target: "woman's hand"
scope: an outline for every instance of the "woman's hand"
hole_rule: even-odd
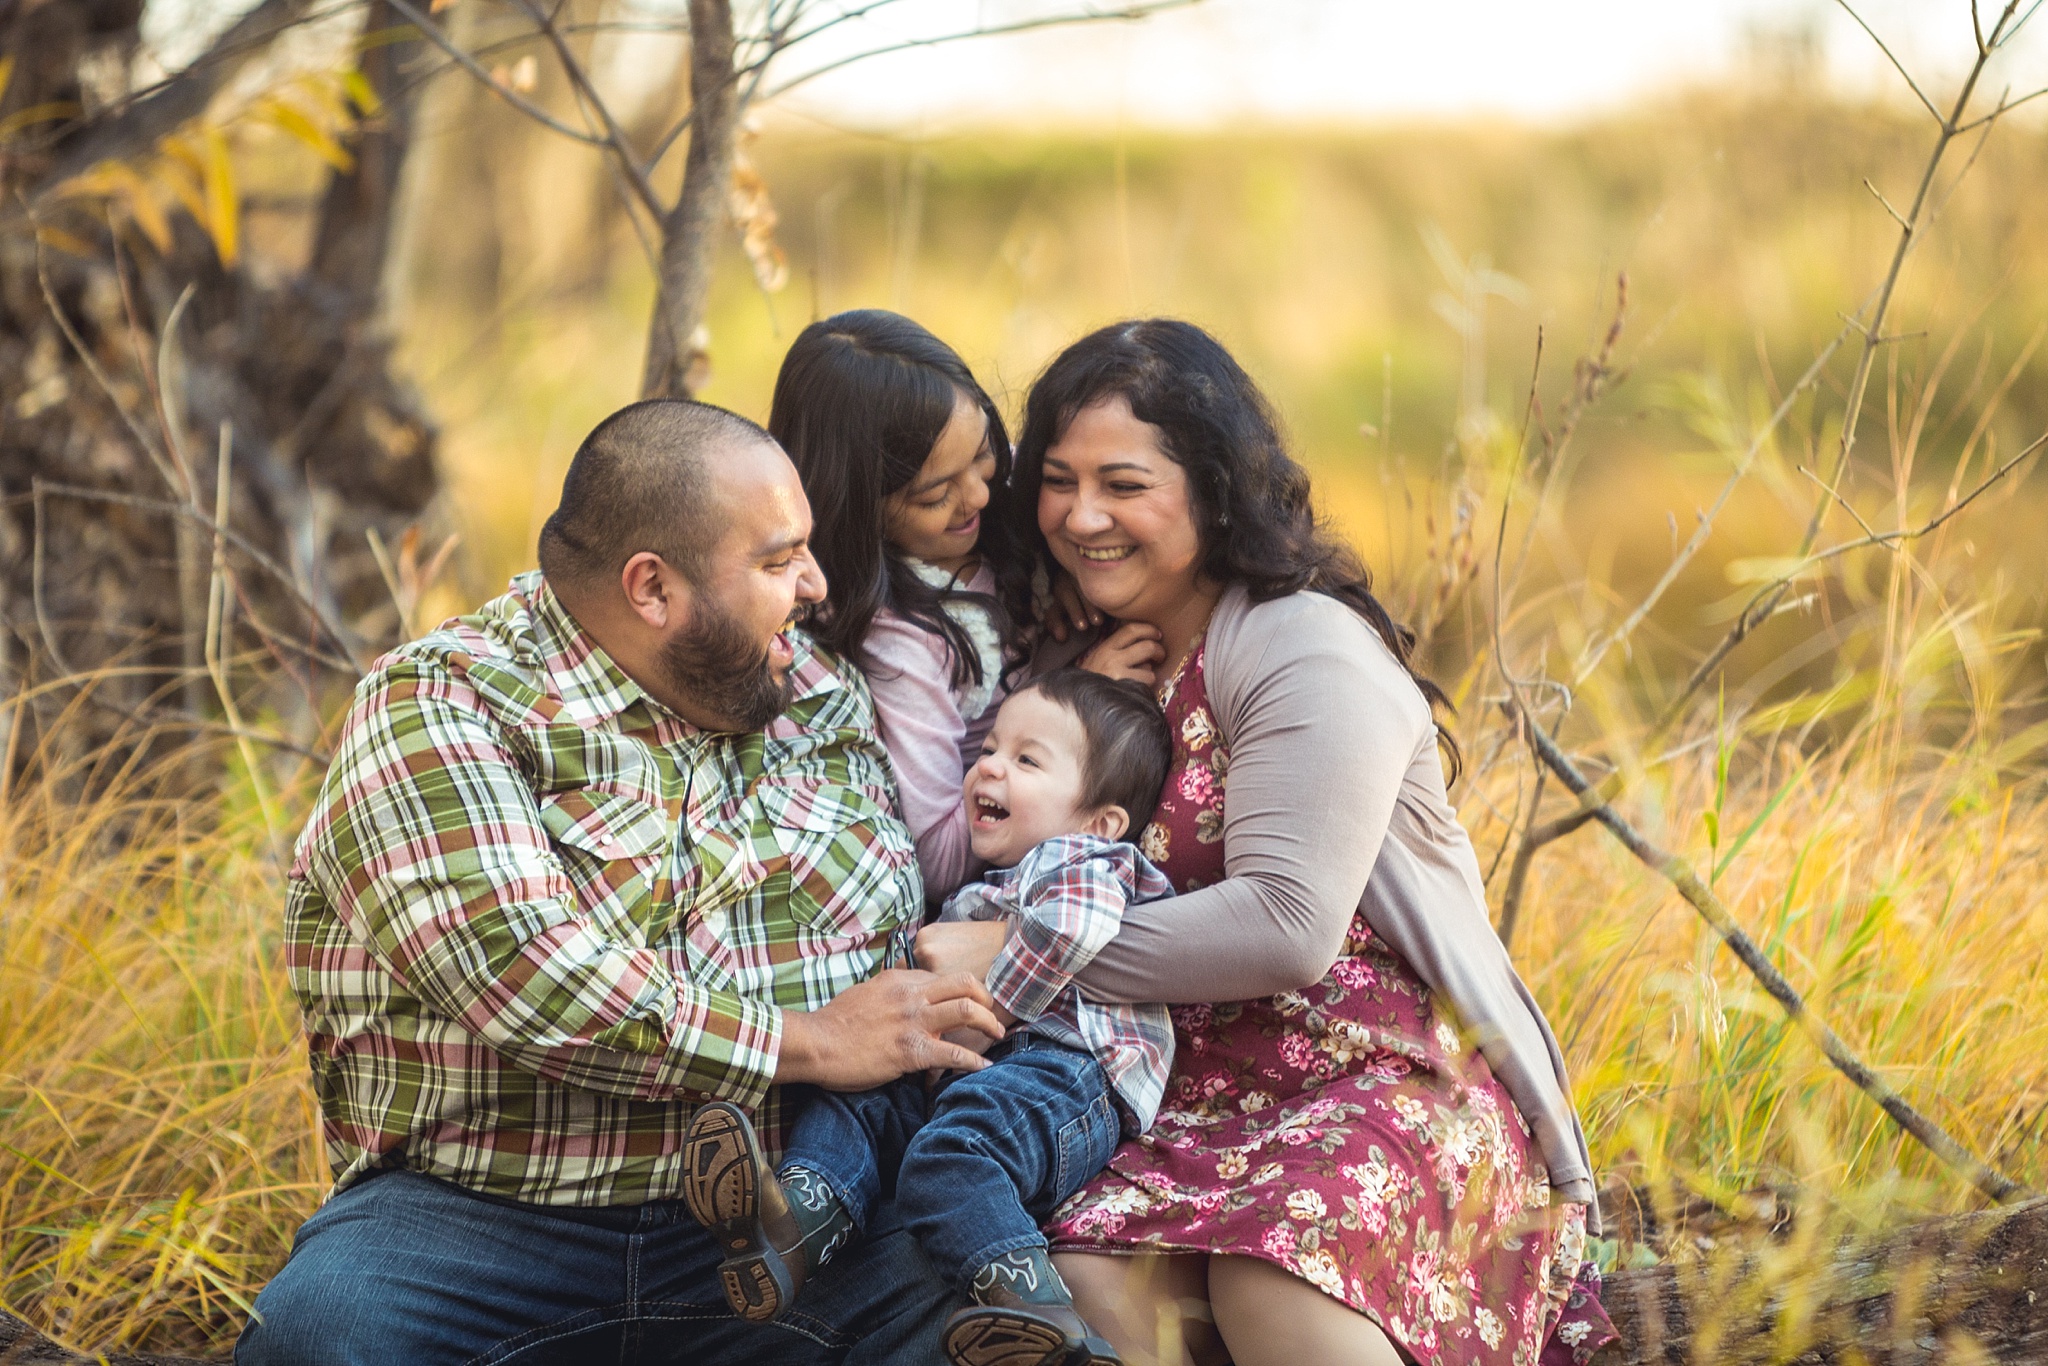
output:
[[[945,921],[926,925],[916,934],[914,957],[918,965],[928,971],[946,974],[963,973],[978,981],[984,980],[1007,942],[1010,926],[1006,920],[986,921]]]
[[[1102,613],[1088,604],[1082,596],[1075,579],[1061,567],[1053,566],[1051,570],[1051,601],[1047,606],[1043,624],[1056,641],[1064,642],[1073,634],[1100,626],[1104,619]]]
[[[1163,637],[1158,627],[1138,622],[1126,622],[1077,660],[1080,667],[1116,679],[1132,679],[1150,687],[1157,687],[1159,669],[1164,663]]]

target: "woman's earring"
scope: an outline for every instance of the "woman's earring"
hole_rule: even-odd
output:
[[[1219,514],[1217,521],[1219,526],[1226,527],[1231,523],[1227,511]]]

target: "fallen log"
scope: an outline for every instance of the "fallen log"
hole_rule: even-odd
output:
[[[1613,1366],[1684,1366],[1688,1363],[1798,1363],[1802,1366],[1891,1366],[1935,1362],[2037,1363],[2048,1360],[2048,1198],[2022,1204],[1918,1223],[1880,1237],[1848,1241],[1801,1258],[1779,1247],[1621,1272],[1608,1277],[1603,1296],[1622,1341],[1603,1358]]]
[[[28,1324],[4,1310],[0,1310],[0,1366],[82,1366],[103,1361],[110,1366],[222,1366],[219,1362],[202,1361],[189,1358],[149,1355],[113,1355],[102,1357],[81,1356],[58,1346]]]
[[[1603,1366],[1742,1366],[1746,1363],[1794,1363],[1798,1366],[1905,1366],[1932,1363],[1996,1362],[2017,1366],[2048,1361],[2048,1198],[2013,1206],[1918,1223],[1877,1238],[1842,1242],[1831,1251],[1800,1259],[1783,1245],[1688,1263],[1669,1262],[1608,1277],[1603,1295],[1622,1342],[1601,1357]],[[59,1348],[18,1318],[0,1311],[0,1366],[83,1366],[94,1360]],[[137,1355],[104,1357],[111,1366],[220,1366],[216,1360]]]

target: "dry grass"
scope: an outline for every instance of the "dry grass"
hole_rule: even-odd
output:
[[[281,884],[259,813],[245,791],[226,793],[218,814],[150,801],[145,780],[131,780],[84,807],[54,803],[29,790],[0,803],[0,1300],[71,1344],[93,1348],[140,1344],[225,1347],[325,1185],[296,1014],[278,959]]]
[[[1889,113],[1713,105],[1557,135],[1491,129],[1278,144],[997,145],[988,150],[765,142],[761,159],[782,200],[800,284],[776,301],[778,335],[741,269],[726,270],[713,323],[721,397],[757,414],[814,268],[821,308],[899,301],[1016,389],[1055,344],[1103,315],[1150,308],[1212,318],[1275,391],[1339,523],[1366,545],[1404,611],[1440,618],[1434,666],[1462,684],[1466,817],[1490,866],[1531,775],[1492,719],[1487,629],[1493,520],[1510,478],[1532,323],[1549,317],[1554,338],[1592,330],[1603,263],[1635,262],[1637,378],[1596,414],[1543,512],[1508,636],[1565,676],[1585,639],[1615,622],[1669,556],[1667,512],[1689,529],[1771,396],[1869,286],[1887,225],[1855,181],[1898,171],[1912,151]],[[1725,695],[1647,755],[1631,750],[1685,660],[1724,628],[1757,558],[1785,553],[1815,493],[1798,469],[1830,442],[1840,394],[1786,425],[1704,554],[1634,641],[1585,681],[1564,740],[1631,775],[1619,805],[1703,872],[1823,1016],[1918,1105],[2025,1184],[2047,1185],[2048,933],[2048,788],[2042,781],[2041,500],[2020,478],[1910,554],[1849,557],[1811,586],[1817,597],[1745,646]],[[229,782],[219,813],[154,804],[137,781],[80,811],[17,791],[0,808],[0,1300],[78,1346],[222,1349],[325,1183],[278,947],[283,882],[245,785]],[[1590,827],[1539,860],[1515,953],[1565,1040],[1598,1164],[1634,1185],[1680,1184],[1722,1200],[1759,1185],[1795,1189],[1814,1218],[1777,1254],[1795,1264],[1842,1224],[1871,1226],[1974,1202],[1791,1029],[1664,881]],[[575,439],[633,384],[645,298],[629,266],[596,291],[550,299],[521,294],[542,256],[517,250],[518,187],[498,187],[497,305],[418,309],[407,342],[441,412],[475,598],[523,563]],[[1928,249],[1899,326],[1935,329],[1933,341],[1898,348],[1873,395],[1854,501],[1863,517],[1903,523],[1941,505],[1960,461],[1981,472],[2046,413],[2017,280],[2043,269],[2031,229],[1981,179],[1959,196],[1946,237]],[[1464,351],[1428,313],[1447,275],[1419,244],[1426,220],[1525,279],[1534,301]],[[1987,168],[2018,175],[2043,144],[2019,132],[1986,153]],[[911,157],[926,156],[923,237],[902,227]],[[1357,434],[1382,418],[1382,357],[1395,361],[1393,438]],[[1502,417],[1458,411],[1465,391]]]

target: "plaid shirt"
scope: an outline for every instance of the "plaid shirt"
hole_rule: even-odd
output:
[[[1125,905],[1172,895],[1168,879],[1130,844],[1074,834],[1041,842],[1014,868],[994,871],[947,900],[941,920],[1015,919],[1017,925],[985,982],[995,999],[1036,1033],[1093,1054],[1105,1070],[1128,1132],[1137,1136],[1150,1128],[1160,1105],[1174,1052],[1173,1026],[1166,1006],[1101,1003],[1085,999],[1071,981],[1119,931]]]
[[[876,970],[891,935],[923,902],[912,842],[899,819],[868,692],[858,676],[797,639],[794,704],[763,732],[702,732],[650,699],[577,625],[538,573],[527,573],[487,606],[381,658],[359,687],[312,817],[296,848],[287,897],[287,953],[291,982],[304,1011],[314,1082],[338,1190],[370,1171],[401,1165],[499,1196],[558,1205],[623,1205],[679,1193],[679,1146],[694,1099],[716,1096],[755,1109],[771,1142],[782,1132],[775,1073],[784,1009],[812,1010]]]

